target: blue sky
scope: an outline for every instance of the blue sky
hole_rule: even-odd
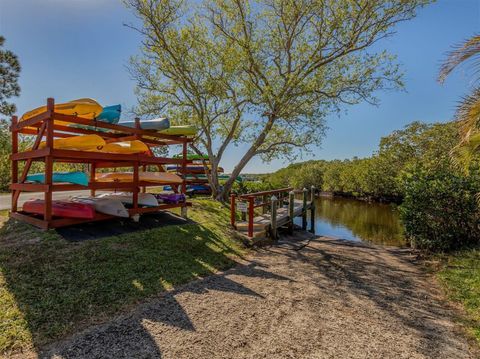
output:
[[[137,53],[141,39],[138,34],[122,25],[133,20],[132,16],[119,0],[0,0],[0,34],[6,38],[6,47],[14,51],[19,57],[22,67],[20,82],[22,89],[21,97],[16,100],[19,114],[44,103],[46,97],[55,97],[58,102],[83,97],[93,97],[104,105],[120,103],[126,108],[135,104],[134,83],[129,77],[126,67],[129,57]],[[321,148],[315,148],[312,155],[302,159],[327,159],[370,156],[376,148],[380,138],[415,120],[430,122],[443,122],[451,119],[458,99],[467,92],[470,81],[467,71],[458,71],[441,86],[436,80],[439,64],[449,47],[478,32],[480,23],[480,0],[441,0],[420,11],[416,18],[397,27],[397,32],[394,36],[379,43],[377,47],[396,54],[405,74],[406,91],[378,93],[381,102],[378,108],[364,103],[351,108],[339,117],[333,115],[328,121],[329,130]],[[244,172],[269,172],[286,165],[282,160],[266,164],[254,159],[246,168]],[[228,150],[222,165],[229,172],[237,161],[242,147]]]

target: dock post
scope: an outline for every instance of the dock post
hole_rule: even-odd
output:
[[[235,194],[232,193],[230,197],[230,211],[231,209],[230,218],[230,222],[232,227],[235,228],[235,223],[236,207],[235,209],[236,203],[235,198]]]
[[[295,194],[293,190],[289,192],[288,212],[289,218],[289,226],[288,224],[290,234],[293,234],[294,222],[294,198]]]
[[[310,226],[310,231],[311,233],[315,233],[315,186],[312,185],[311,188],[311,200],[310,207],[311,211]]]
[[[253,236],[254,223],[253,225],[254,218],[254,198],[253,196],[249,196],[248,199],[248,235],[251,239]]]
[[[278,198],[273,195],[271,198],[271,231],[272,239],[276,240],[277,238],[277,206]]]
[[[302,215],[302,229],[305,230],[307,229],[307,196],[308,190],[305,188],[303,188],[303,196]]]

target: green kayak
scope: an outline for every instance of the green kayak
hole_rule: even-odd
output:
[[[201,155],[190,153],[188,154],[187,155],[187,160],[207,160],[209,159],[208,155]],[[178,154],[173,156],[175,158],[182,158],[183,156],[182,154]]]

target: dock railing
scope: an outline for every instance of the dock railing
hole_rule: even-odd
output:
[[[283,204],[283,200],[288,197],[289,192],[293,191],[292,187],[252,193],[240,195],[231,194],[231,224],[235,229],[236,217],[236,211],[239,210],[248,222],[248,236],[253,237],[254,221],[254,213],[256,208],[262,208],[262,213],[267,213],[269,205],[271,205],[270,196],[276,196],[280,205]]]

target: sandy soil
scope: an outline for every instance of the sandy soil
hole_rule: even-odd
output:
[[[477,356],[454,322],[454,313],[444,302],[440,291],[432,278],[413,263],[413,257],[408,250],[381,248],[317,238],[303,248],[287,243],[261,250],[250,260],[226,272],[197,281],[165,294],[104,325],[95,327],[46,349],[40,356],[47,358],[395,358],[473,358]]]

